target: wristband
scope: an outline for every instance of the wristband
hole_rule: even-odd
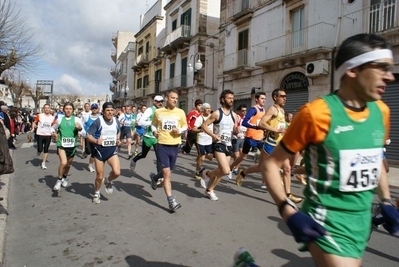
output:
[[[278,210],[281,216],[282,214],[282,212],[286,205],[287,205],[291,206],[294,210],[298,211],[298,208],[293,201],[288,198],[286,198],[286,200],[278,206]]]

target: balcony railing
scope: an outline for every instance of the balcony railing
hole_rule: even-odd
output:
[[[117,92],[115,92],[112,96],[112,101],[114,101],[121,97],[121,92],[119,91]]]
[[[232,17],[233,19],[252,11],[251,1],[249,0],[235,0],[231,2],[228,8],[228,13],[229,17]]]
[[[160,93],[161,83],[162,82],[159,82],[151,81],[148,86],[146,90],[146,94],[149,95],[154,94],[158,94]]]
[[[391,0],[391,1],[384,0],[376,4],[348,14],[344,14],[342,17],[339,40],[341,42],[345,39],[351,36],[361,33],[382,33],[390,30],[399,27],[399,16],[398,1]]]
[[[115,63],[116,61],[116,50],[111,50],[111,58]]]
[[[116,88],[115,84],[114,83],[110,83],[109,86],[110,86],[110,90],[111,92],[115,92]]]
[[[169,79],[164,81],[164,90],[176,89],[177,88],[186,87],[187,85],[187,76],[185,75],[181,75]]]
[[[138,98],[143,97],[143,92],[142,88],[139,88],[135,90],[135,95],[134,93],[135,98]]]
[[[172,44],[177,40],[181,38],[190,38],[191,36],[191,27],[187,25],[182,25],[179,27],[167,36],[164,45],[164,47]]]
[[[335,26],[327,23],[319,23],[303,29],[267,41],[257,45],[256,48],[256,65],[262,65],[265,63],[298,53],[323,50],[330,50],[334,47],[335,35]]]
[[[133,68],[142,67],[147,64],[149,63],[149,53],[144,53],[146,54],[142,54],[138,55],[133,66]]]
[[[225,56],[224,61],[224,71],[228,71],[233,70],[239,68],[247,68],[251,67],[251,59],[250,54],[252,52],[246,49],[242,49],[244,50],[239,50],[238,52]]]
[[[115,74],[115,68],[116,67],[112,66],[110,68],[110,73],[113,77]]]

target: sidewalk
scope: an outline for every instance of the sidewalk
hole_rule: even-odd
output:
[[[6,233],[6,224],[8,212],[8,200],[9,182],[11,177],[13,177],[13,174],[8,174],[4,175],[0,175],[0,198],[4,199],[0,201],[0,266],[2,266],[3,265],[4,253],[5,237]],[[13,152],[15,151],[10,150],[11,157],[13,158]],[[14,165],[15,167],[15,162]]]

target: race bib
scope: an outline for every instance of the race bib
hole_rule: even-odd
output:
[[[162,121],[162,129],[166,131],[170,131],[175,128],[177,128],[177,120],[166,120]]]
[[[71,137],[73,138],[67,138],[63,137],[61,140],[61,143],[62,147],[74,147],[75,145],[75,138]]]
[[[51,123],[49,122],[43,122],[42,125],[43,128],[50,128],[51,127]]]
[[[231,141],[231,133],[227,132],[223,132],[220,137],[222,139],[219,139],[223,142],[221,143],[230,143]]]
[[[378,184],[381,171],[382,161],[382,148],[375,148],[371,149],[343,150],[340,151],[340,191],[347,192],[358,192],[370,190],[376,188]]]
[[[277,128],[280,129],[286,128],[286,124],[284,123],[278,123],[278,124]]]
[[[103,137],[102,146],[107,147],[112,146],[116,146],[117,139],[116,136],[105,136]]]

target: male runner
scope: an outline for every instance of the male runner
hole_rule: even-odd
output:
[[[57,143],[57,153],[59,157],[60,163],[58,169],[58,179],[54,187],[54,191],[60,191],[61,186],[65,188],[68,184],[68,180],[67,176],[70,169],[71,164],[76,153],[77,139],[79,131],[83,130],[82,125],[82,121],[77,117],[72,115],[74,110],[73,104],[68,102],[64,104],[63,109],[65,113],[63,116],[59,116],[52,127],[52,134],[54,138]],[[56,133],[58,129],[58,134]]]
[[[191,131],[197,118],[201,115],[201,108],[203,103],[201,99],[197,99],[194,104],[194,109],[188,113],[187,118],[188,131],[187,132],[185,145],[183,146],[182,151],[188,154],[190,153],[193,144],[196,144],[196,140],[197,134]]]
[[[39,156],[43,152],[41,167],[43,170],[48,168],[46,166],[46,161],[48,156],[48,152],[51,141],[51,126],[54,121],[54,117],[50,113],[50,106],[47,104],[45,104],[42,109],[44,112],[36,116],[33,122],[31,132],[32,133],[34,132],[37,124],[36,134],[37,136],[37,155]]]
[[[184,111],[181,109],[176,107],[178,99],[178,92],[174,90],[170,90],[166,97],[166,107],[157,109],[155,111],[151,127],[154,135],[158,139],[157,150],[157,157],[161,164],[163,169],[161,174],[150,173],[151,183],[152,190],[157,190],[157,183],[160,178],[164,177],[164,189],[168,202],[170,211],[173,212],[180,208],[181,204],[177,202],[174,196],[172,196],[171,173],[174,168],[179,150],[179,146],[181,143],[181,133],[187,130],[186,116]]]
[[[87,133],[92,123],[97,120],[100,116],[99,111],[99,107],[97,103],[93,103],[90,105],[91,113],[87,118],[83,117],[83,120],[82,120],[85,131]],[[95,152],[94,148],[95,148],[94,144],[89,142],[89,141],[86,136],[85,145],[85,154],[90,156],[88,167],[89,171],[91,172],[95,172],[93,165],[95,157]]]
[[[80,113],[80,117],[83,123],[86,121],[87,121],[88,117],[91,113],[91,107],[90,103],[85,103],[84,106],[84,110]],[[82,149],[82,157],[85,158],[86,158],[89,153],[87,153],[85,149],[86,147],[85,141],[85,137],[81,135],[80,142]]]
[[[221,108],[215,111],[211,114],[210,118],[205,121],[202,126],[202,130],[213,138],[213,147],[214,155],[218,163],[218,167],[211,171],[204,169],[200,169],[201,177],[201,186],[205,188],[205,195],[211,200],[216,201],[218,198],[213,190],[220,181],[222,177],[230,172],[229,162],[232,154],[232,146],[231,141],[232,133],[237,134],[237,123],[238,119],[236,114],[230,109],[233,107],[234,97],[233,91],[229,90],[224,90],[221,94],[219,99],[220,99]],[[208,127],[212,122],[214,125],[214,132],[211,132]]]
[[[341,45],[335,59],[336,76],[341,80],[338,92],[323,97],[303,106],[297,114],[280,143],[266,161],[262,162],[261,170],[264,179],[283,219],[287,224],[297,241],[305,244],[304,248],[309,250],[317,266],[361,266],[362,257],[370,234],[372,201],[376,190],[381,201],[381,210],[385,220],[384,228],[391,234],[399,232],[399,214],[391,198],[386,172],[382,162],[382,152],[385,141],[388,137],[390,124],[388,106],[381,101],[381,96],[388,82],[393,81],[392,67],[394,62],[390,44],[381,37],[373,34],[360,34],[347,38]],[[300,212],[288,198],[279,180],[279,170],[287,159],[301,149],[305,149],[305,161],[307,184],[304,191],[305,199]]]
[[[92,123],[88,131],[87,136],[88,141],[95,145],[95,164],[96,168],[95,191],[92,202],[99,205],[101,196],[100,191],[102,183],[104,182],[106,194],[112,194],[113,192],[112,181],[116,179],[120,174],[120,161],[117,152],[117,146],[122,145],[119,137],[120,133],[117,119],[113,116],[114,112],[114,106],[112,102],[105,102],[102,107],[103,115],[98,119]],[[112,169],[107,178],[103,178],[104,174],[105,161],[109,164]]]
[[[132,139],[131,132],[131,127],[133,116],[131,112],[131,107],[132,106],[128,105],[125,108],[125,112],[121,114],[120,114],[119,118],[118,118],[121,131],[120,136],[121,140],[125,139],[126,137],[126,143],[128,158],[126,159],[130,159],[133,155],[131,151],[131,143]]]

